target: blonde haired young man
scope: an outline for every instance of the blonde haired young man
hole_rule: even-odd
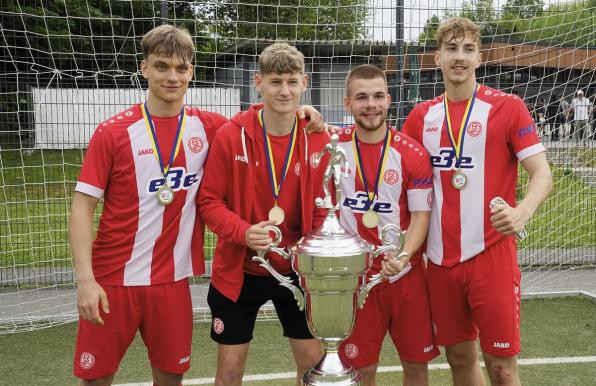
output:
[[[208,300],[212,315],[211,338],[218,343],[217,370],[215,384],[229,386],[241,385],[255,322],[259,307],[271,299],[283,328],[284,336],[288,337],[297,369],[297,386],[305,371],[317,363],[322,355],[320,344],[309,332],[304,312],[299,310],[291,293],[257,263],[251,260],[259,250],[265,250],[272,241],[265,226],[277,224],[283,235],[282,247],[292,244],[315,226],[315,211],[318,221],[322,221],[326,213],[314,209],[314,198],[322,195],[323,169],[314,156],[323,149],[328,141],[327,133],[304,134],[306,121],[297,117],[297,109],[301,94],[307,85],[303,56],[297,49],[284,43],[268,46],[259,57],[259,70],[254,78],[257,89],[263,97],[263,105],[252,106],[248,111],[238,114],[217,133],[208,159],[199,199],[200,212],[206,223],[218,236]],[[266,256],[277,271],[285,275],[293,275],[289,262],[273,252]]]
[[[384,337],[389,334],[398,352],[403,368],[403,384],[410,386],[428,386],[427,363],[440,353],[434,344],[424,262],[421,258],[428,228],[432,199],[432,173],[428,154],[421,145],[406,135],[387,125],[386,119],[390,101],[385,73],[376,66],[362,65],[351,69],[346,80],[345,108],[353,115],[356,124],[344,129],[340,136],[340,144],[347,156],[347,178],[341,178],[342,201],[340,205],[340,221],[345,228],[377,246],[381,244],[380,231],[386,224],[394,224],[407,231],[400,265],[396,264],[390,256],[377,257],[366,278],[379,273],[384,266],[383,274],[390,278],[372,289],[362,310],[357,310],[354,331],[340,346],[340,355],[362,373],[362,386],[376,386],[376,372]]]
[[[475,72],[482,62],[479,27],[468,19],[456,17],[441,23],[437,32],[436,64],[441,69],[445,84],[445,94],[416,106],[405,122],[404,131],[425,146],[431,156],[435,195],[427,243],[430,300],[437,344],[445,346],[455,385],[483,386],[485,380],[479,367],[476,341],[478,337],[490,379],[493,385],[520,385],[516,359],[520,349],[520,275],[517,259],[515,234],[521,231],[552,188],[552,179],[544,148],[538,138],[534,123],[523,101],[519,97],[477,84]],[[516,205],[516,190],[518,161],[530,176],[526,196]],[[508,205],[490,203],[496,197],[502,197]]]
[[[70,239],[76,272],[78,306],[80,317],[73,371],[83,385],[109,385],[129,345],[139,330],[147,348],[155,386],[178,386],[190,365],[192,329],[192,306],[187,277],[204,273],[203,226],[198,216],[195,201],[207,153],[216,130],[228,120],[224,117],[184,105],[184,97],[193,73],[194,45],[188,31],[169,25],[162,25],[148,32],[140,42],[144,57],[140,69],[148,84],[148,94],[145,104],[137,104],[99,124],[90,142],[74,194],[70,222]],[[93,241],[93,212],[102,197],[105,202],[97,236]]]

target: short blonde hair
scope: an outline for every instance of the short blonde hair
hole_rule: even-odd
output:
[[[385,72],[381,69],[373,65],[367,64],[363,64],[351,69],[346,78],[346,95],[350,97],[350,84],[353,80],[358,79],[362,79],[369,80],[377,78],[382,78],[387,86],[387,80]]]
[[[480,49],[481,45],[481,32],[479,26],[467,18],[459,17],[452,17],[441,23],[438,28],[436,33],[437,45],[437,49],[440,49],[443,43],[447,43],[453,40],[464,40],[466,33],[470,33]]]
[[[286,43],[275,43],[265,48],[259,56],[258,63],[258,72],[263,75],[272,73],[281,74],[304,73],[305,66],[304,61],[304,55],[296,48]]]
[[[169,57],[175,57],[182,61],[192,62],[195,54],[195,46],[188,30],[170,25],[166,24],[154,28],[144,35],[141,41],[141,47],[143,54],[145,60],[152,54]]]

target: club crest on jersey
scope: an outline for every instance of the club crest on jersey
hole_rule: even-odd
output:
[[[95,356],[92,354],[87,352],[83,352],[80,356],[79,363],[82,369],[89,369],[93,367],[95,363]]]
[[[223,333],[224,329],[224,324],[222,320],[218,318],[215,318],[213,321],[213,329],[216,334],[220,334]]]
[[[352,359],[356,358],[358,355],[358,348],[355,344],[349,343],[344,346],[344,352],[347,358]]]
[[[204,146],[203,147],[203,142],[201,138],[196,136],[192,137],[188,140],[187,145],[190,151],[194,153],[198,153],[202,151]]]
[[[310,163],[313,169],[314,168],[318,168],[318,167],[320,164],[322,156],[318,153],[315,153],[310,156]]]
[[[343,202],[343,206],[349,207],[352,211],[357,212],[365,212],[371,210],[378,213],[393,213],[393,206],[391,202],[385,202],[377,200],[373,202],[370,201],[366,192],[359,191],[356,192],[354,197],[345,197]]]
[[[390,185],[395,185],[399,180],[399,176],[398,172],[394,169],[389,169],[384,172],[384,177],[383,175],[384,182]]]
[[[199,182],[199,180],[196,173],[186,173],[186,169],[182,167],[179,167],[170,169],[168,173],[166,178],[162,177],[155,178],[150,180],[148,186],[148,192],[153,193],[158,192],[159,188],[167,183],[173,191],[186,190],[190,188],[194,184]]]
[[[474,121],[469,124],[467,128],[467,134],[472,137],[476,137],[480,135],[482,131],[482,125],[480,122]]]
[[[455,150],[452,148],[443,147],[439,149],[439,154],[435,155],[431,155],[431,160],[432,166],[437,168],[449,170],[454,169],[470,169],[476,167],[473,163],[473,158],[470,156],[463,156],[457,160]]]

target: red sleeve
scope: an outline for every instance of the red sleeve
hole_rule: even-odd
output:
[[[508,142],[512,150],[520,161],[530,156],[545,150],[539,139],[534,122],[525,104],[517,96],[509,100],[511,107],[511,111],[515,112],[510,116],[514,117],[510,126]]]
[[[418,142],[422,144],[422,136],[423,122],[421,118],[421,114],[418,114],[419,108],[415,107],[408,115],[406,119],[402,128],[402,132]]]
[[[222,239],[228,241],[245,246],[245,233],[251,225],[228,207],[228,201],[234,198],[228,196],[228,192],[241,188],[234,185],[233,179],[232,162],[234,158],[232,154],[232,148],[228,134],[229,130],[224,130],[215,135],[204,169],[204,174],[197,199],[200,214],[207,226]]]
[[[428,198],[432,196],[433,185],[432,172],[432,168],[430,158],[428,152],[416,141],[414,141],[417,146],[413,148],[408,148],[407,153],[408,158],[404,160],[406,172],[406,186],[408,201],[408,208],[410,212],[421,211],[430,211],[432,201]]]
[[[108,184],[112,170],[113,160],[113,152],[116,147],[112,132],[102,124],[97,127],[89,143],[81,169],[76,190],[83,193],[88,194],[97,198],[101,198]]]
[[[218,113],[211,112],[199,111],[199,116],[204,125],[205,130],[207,135],[207,139],[210,144],[213,140],[216,132],[224,125],[230,121],[224,116]]]

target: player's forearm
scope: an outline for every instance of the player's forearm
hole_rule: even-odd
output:
[[[426,239],[430,220],[430,212],[412,212],[410,224],[406,232],[404,247],[404,251],[407,252],[411,256],[416,253],[425,240]]]
[[[77,283],[94,280],[94,276],[92,268],[92,253],[93,231],[93,214],[95,206],[91,206],[80,194],[76,193],[74,197],[69,222],[69,239],[73,257]]]
[[[522,208],[528,215],[528,219],[532,217],[538,208],[546,199],[552,190],[553,186],[552,179],[552,175],[547,161],[545,155],[542,153],[535,156],[533,156],[538,158],[532,160],[521,162],[528,172],[529,176],[529,181],[526,196],[517,204],[518,208]]]

